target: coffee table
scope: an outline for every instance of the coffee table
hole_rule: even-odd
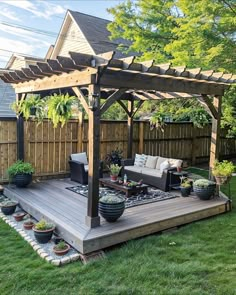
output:
[[[119,182],[113,182],[109,179],[111,178],[100,178],[99,181],[101,186],[105,186],[108,187],[113,188],[116,190],[121,191],[125,193],[127,198],[129,198],[132,194],[136,194],[141,192],[146,193],[148,193],[148,185],[144,184],[137,186],[133,187],[129,187],[118,183]]]

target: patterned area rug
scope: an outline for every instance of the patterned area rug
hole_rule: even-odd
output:
[[[148,194],[141,193],[134,195],[131,196],[133,197],[126,198],[124,193],[111,188],[105,187],[100,187],[99,190],[99,196],[100,198],[105,195],[110,194],[108,195],[113,195],[120,196],[126,199],[125,206],[127,208],[128,208],[145,204],[162,201],[170,199],[176,198],[179,196],[173,195],[169,194],[171,193],[161,191],[161,190],[151,187],[148,188]],[[69,187],[65,188],[67,189],[81,195],[85,197],[88,197],[88,186],[86,185],[76,185],[78,186]]]

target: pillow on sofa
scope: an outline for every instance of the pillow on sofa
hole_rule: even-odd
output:
[[[145,167],[155,169],[158,158],[158,156],[147,156],[147,160],[145,166]]]
[[[181,167],[182,165],[182,163],[183,161],[179,159],[171,159],[170,157],[169,162],[171,167]]]
[[[169,164],[168,160],[166,160],[160,164],[160,171],[162,174],[164,170],[170,167],[170,162]]]
[[[135,154],[135,159],[134,164],[135,166],[144,167],[147,159],[147,156],[143,154]]]
[[[162,163],[167,160],[169,160],[167,158],[159,157],[158,158],[156,166],[156,169],[160,170],[160,167],[161,163]]]
[[[88,165],[88,161],[87,157],[86,152],[82,152],[84,153],[71,154],[71,158],[72,160],[80,162],[86,165]]]

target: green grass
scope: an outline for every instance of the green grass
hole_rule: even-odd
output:
[[[151,236],[127,243],[108,252],[106,259],[91,263],[84,267],[78,262],[59,268],[52,266],[41,259],[32,249],[18,234],[2,221],[0,223],[0,295],[6,295],[12,294],[23,295],[33,294],[40,295],[45,294],[49,295],[58,294],[62,295],[79,294],[85,295],[94,294],[126,294],[191,295],[203,295],[207,294],[218,295],[231,295],[236,294],[236,213],[234,208],[232,212],[186,226],[173,233]],[[236,177],[234,177],[231,184],[233,197],[236,201]],[[205,171],[201,171],[202,175],[207,175]]]

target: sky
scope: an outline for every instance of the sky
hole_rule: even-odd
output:
[[[50,45],[54,44],[64,18],[67,9],[73,10],[107,19],[112,20],[112,16],[107,12],[107,8],[113,7],[125,0],[54,0],[0,0],[0,68],[4,68],[6,64],[13,52],[18,53],[41,57],[44,57]]]

